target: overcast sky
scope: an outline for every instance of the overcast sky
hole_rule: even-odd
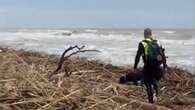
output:
[[[166,28],[192,28],[194,21],[194,13],[195,0],[0,0],[0,28],[135,28],[151,27]]]

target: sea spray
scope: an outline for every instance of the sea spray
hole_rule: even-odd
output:
[[[91,53],[82,54],[82,56],[90,59],[94,59],[106,63],[110,63],[116,66],[124,66],[133,65],[137,47],[140,41],[143,40],[143,29],[106,29],[48,29],[17,29],[12,31],[8,30],[0,31],[0,46],[6,46],[11,47],[17,49],[34,50],[33,51],[45,52],[51,54],[56,54],[60,55],[68,46],[73,45],[85,45],[86,47],[90,47],[90,49],[97,49],[101,51],[101,54]],[[166,50],[165,52],[168,57],[167,62],[169,66],[176,66],[192,71],[195,67],[193,61],[194,56],[193,50],[195,45],[192,30],[164,29],[160,30],[158,29],[154,29],[154,35],[161,43]]]

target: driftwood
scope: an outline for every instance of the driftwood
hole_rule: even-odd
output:
[[[5,48],[5,51],[0,53],[0,110],[34,110],[38,109],[55,110],[169,110],[168,108],[175,110],[184,110],[193,109],[194,104],[191,102],[186,104],[184,103],[175,103],[177,98],[172,98],[177,95],[180,96],[184,96],[191,99],[192,95],[191,90],[192,92],[192,74],[184,70],[176,68],[173,68],[167,72],[171,74],[165,74],[166,79],[161,80],[161,87],[160,95],[154,105],[147,103],[147,97],[145,89],[141,86],[127,85],[118,84],[119,78],[124,75],[128,68],[121,68],[106,64],[101,64],[95,61],[91,61],[85,60],[79,58],[69,59],[62,63],[62,67],[65,66],[66,62],[70,60],[70,65],[68,65],[72,70],[72,74],[68,77],[64,78],[60,71],[55,75],[53,77],[59,76],[61,78],[56,84],[48,80],[48,72],[56,69],[55,67],[58,63],[57,56],[52,56],[41,53],[32,52],[7,50]],[[170,102],[171,98],[174,101]],[[188,102],[184,100],[183,102]]]
[[[169,108],[161,106],[148,103],[145,102],[135,101],[135,104],[141,105],[138,107],[143,110],[172,110]]]
[[[194,105],[195,103],[195,98],[188,97],[179,95],[174,96],[171,100],[172,103],[179,105]]]
[[[75,46],[71,46],[65,50],[61,56],[59,61],[58,66],[49,76],[49,78],[50,80],[52,76],[56,74],[57,74],[57,73],[62,67],[64,62],[68,60],[68,58],[71,58],[69,57],[79,54],[77,53],[92,52],[101,52],[97,50],[93,50],[85,49],[84,50],[85,46],[82,46],[80,47],[76,45]],[[67,76],[71,74],[70,67],[69,69],[68,65],[69,64],[65,65],[64,69],[65,71],[65,75]],[[74,50],[75,49],[77,50],[73,52],[68,55],[66,55],[67,53]]]

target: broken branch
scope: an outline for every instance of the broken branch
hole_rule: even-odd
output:
[[[89,49],[82,50],[86,47],[84,46],[78,47],[80,46],[74,45],[76,46],[71,46],[67,49],[65,50],[61,56],[59,61],[58,66],[55,70],[56,71],[52,72],[49,76],[50,81],[51,79],[51,77],[56,74],[57,74],[60,69],[61,69],[64,62],[65,61],[69,59],[67,58],[71,58],[69,57],[79,54],[77,53],[91,52],[101,52],[98,50],[89,50],[91,49],[87,50]],[[66,54],[70,51],[74,50],[75,48],[76,50],[77,51],[70,53],[70,54],[66,56]],[[68,66],[67,64],[65,68],[66,69],[66,73],[69,72],[68,69],[69,71]]]

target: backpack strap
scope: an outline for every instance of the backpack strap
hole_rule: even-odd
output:
[[[145,42],[144,40],[140,43],[142,43],[144,50],[144,54],[147,55],[148,53],[148,47],[149,47],[147,42]]]
[[[154,41],[157,41],[151,38],[147,38],[147,39],[142,40],[142,42],[141,42],[144,48],[144,53],[146,57],[148,55],[148,51],[149,45],[148,44]]]

